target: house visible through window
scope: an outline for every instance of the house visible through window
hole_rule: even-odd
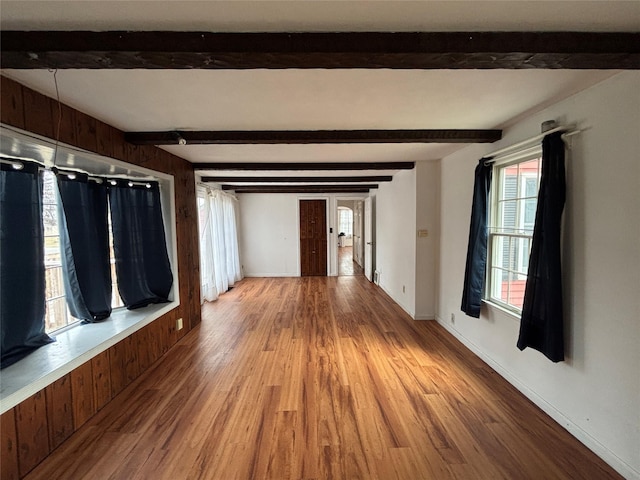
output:
[[[44,169],[43,173],[43,215],[45,251],[44,261],[45,267],[45,299],[46,303],[45,326],[46,333],[50,333],[80,321],[71,315],[67,306],[60,243],[58,208],[57,202],[59,198],[57,193],[56,178],[53,172]],[[112,286],[112,308],[123,307],[123,302],[118,292],[111,226],[109,221],[110,260],[111,264]]]
[[[541,152],[537,150],[514,161],[495,166],[493,178],[489,231],[487,282],[485,297],[489,300],[520,314],[522,308],[537,205],[537,197],[540,183],[541,167]]]

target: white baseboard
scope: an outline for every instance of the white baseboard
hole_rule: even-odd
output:
[[[505,368],[483,352],[479,347],[463,335],[450,324],[446,322],[440,317],[436,315],[436,320],[450,333],[498,373],[561,426],[624,477],[629,480],[640,480],[640,472],[620,458],[561,412],[514,376]]]
[[[414,317],[414,313],[412,312],[404,305],[390,293],[386,287],[382,284],[378,285],[378,287],[382,289],[395,303],[399,306],[413,319]]]

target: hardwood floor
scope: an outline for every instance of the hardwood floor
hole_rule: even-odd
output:
[[[203,306],[203,322],[62,445],[26,478],[33,479],[392,479],[608,479],[622,478],[466,349],[435,322],[414,322],[376,286],[361,276],[263,279],[246,279],[214,303]]]
[[[353,260],[353,247],[351,246],[338,247],[338,275],[343,276],[364,275],[364,269]]]

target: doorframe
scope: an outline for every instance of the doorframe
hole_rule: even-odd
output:
[[[296,195],[296,229],[298,237],[296,242],[297,256],[297,264],[296,268],[297,276],[301,278],[301,260],[300,237],[300,200],[325,200],[326,234],[327,242],[327,276],[331,276],[331,259],[330,255],[331,251],[332,238],[333,234],[329,233],[332,225],[331,208],[331,196],[312,194],[306,195],[302,194],[300,195]]]

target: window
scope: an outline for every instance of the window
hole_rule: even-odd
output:
[[[348,236],[352,235],[353,231],[353,212],[351,208],[345,207],[338,207],[339,219],[338,218],[339,224],[338,229],[339,233],[343,233]]]
[[[45,249],[45,299],[46,303],[45,326],[45,332],[50,333],[80,321],[72,316],[67,306],[64,283],[64,272],[62,264],[58,211],[58,197],[55,174],[48,170],[42,171],[43,179],[43,216]],[[123,302],[118,292],[110,217],[109,218],[109,236],[112,288],[112,308],[117,308],[123,306]]]
[[[486,299],[517,313],[521,313],[523,303],[536,211],[541,172],[541,151],[537,149],[494,167],[491,207],[489,223],[488,264],[488,275]]]
[[[46,306],[45,327],[47,334],[78,321],[69,314],[66,303],[60,245],[59,229],[57,205],[56,181],[55,176],[51,171],[43,171],[43,216],[45,249],[45,294]]]

